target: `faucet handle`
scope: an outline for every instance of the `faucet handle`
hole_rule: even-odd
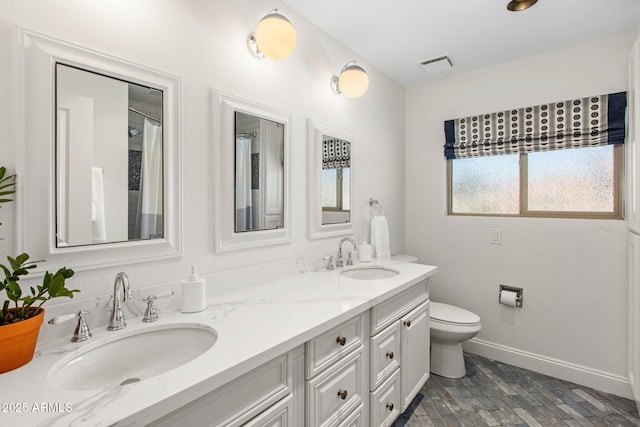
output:
[[[166,298],[174,295],[174,291],[169,291],[159,294],[152,294],[143,299],[144,302],[147,302],[147,308],[144,314],[142,321],[146,323],[153,322],[159,319],[157,309],[155,305],[155,300],[157,299]]]
[[[52,325],[62,323],[74,319],[78,318],[78,321],[71,339],[72,342],[80,342],[85,341],[92,337],[90,330],[86,322],[86,315],[90,314],[90,311],[86,310],[81,310],[76,313],[64,315],[57,316],[49,320],[48,323]]]
[[[328,257],[323,257],[323,260],[327,261],[327,264],[326,269],[329,271],[334,270],[333,260],[333,256],[326,256]]]

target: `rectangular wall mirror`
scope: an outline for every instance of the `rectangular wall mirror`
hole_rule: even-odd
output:
[[[32,259],[46,259],[48,270],[62,264],[79,270],[181,256],[180,153],[180,109],[181,81],[179,77],[18,28],[19,51],[17,61],[26,72],[18,90],[21,96],[16,98],[19,126],[16,133],[25,144],[18,144],[16,170],[19,180],[17,249],[30,252]]]
[[[225,251],[290,242],[289,225],[290,209],[289,202],[289,167],[288,162],[290,113],[220,92],[215,92],[216,128],[215,160],[218,166],[217,170],[216,251]]]
[[[308,182],[309,238],[318,238],[352,234],[352,209],[351,204],[352,194],[352,165],[353,137],[345,133],[313,122],[308,119],[308,134],[310,145],[308,160]]]
[[[163,180],[162,90],[137,84],[57,62],[56,72],[56,246],[63,247],[164,238],[163,216],[164,185]]]

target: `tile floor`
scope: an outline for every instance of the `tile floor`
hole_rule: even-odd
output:
[[[536,426],[640,426],[640,421],[635,402],[588,388],[471,354],[465,353],[467,376],[456,380],[432,375],[411,405],[395,422],[394,427],[432,427]]]

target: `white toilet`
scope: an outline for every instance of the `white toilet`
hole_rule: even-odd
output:
[[[475,336],[481,329],[481,318],[474,313],[458,307],[431,301],[430,306],[430,324],[431,348],[430,371],[437,375],[450,378],[460,378],[466,376],[462,347],[463,342]]]

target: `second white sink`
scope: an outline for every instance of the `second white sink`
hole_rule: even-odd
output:
[[[59,361],[50,371],[48,377],[50,383],[62,389],[77,390],[87,390],[102,389],[137,382],[163,373],[186,364],[211,348],[217,340],[217,335],[214,329],[197,324],[172,324],[135,330],[128,334],[120,335],[113,339],[107,337],[94,343],[90,343]]]
[[[359,266],[357,267],[349,268],[345,268],[341,273],[342,276],[349,278],[363,280],[375,280],[386,279],[394,277],[400,273],[398,271],[387,267],[379,266]]]

